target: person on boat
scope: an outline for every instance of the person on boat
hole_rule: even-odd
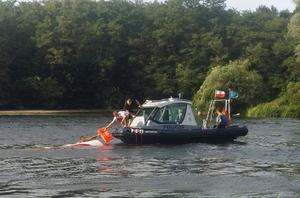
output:
[[[118,111],[113,111],[113,120],[104,128],[108,128],[112,126],[115,122],[119,123],[122,127],[126,127],[128,122],[128,119],[127,121],[129,114],[130,113],[126,111],[122,111],[116,112]]]
[[[217,126],[217,128],[226,128],[228,125],[228,121],[226,117],[222,112],[220,109],[216,109],[217,116],[216,120]]]
[[[224,108],[223,107],[221,113],[225,116],[227,121],[227,125],[229,125],[233,122],[232,121],[229,116],[228,112],[229,111]]]
[[[182,122],[183,118],[184,118],[183,111],[182,109],[178,109],[178,114],[175,121],[178,122],[176,123]]]
[[[130,125],[132,121],[134,116],[133,109],[133,100],[130,98],[128,98],[125,102],[123,108],[123,110],[128,112],[128,114],[127,118],[126,118],[128,122],[127,121],[126,126],[130,126]],[[138,106],[138,108],[141,107],[141,103],[136,99],[134,100],[135,102]]]
[[[125,127],[126,125],[126,121],[127,123],[126,119],[128,116],[128,112],[124,111],[118,111],[120,112],[114,111],[113,112],[113,120],[105,127],[106,129],[112,126],[115,122],[119,123],[122,127]],[[99,134],[92,136],[80,136],[80,138],[78,142],[80,143],[96,139],[99,137]]]

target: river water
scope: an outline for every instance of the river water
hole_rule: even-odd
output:
[[[197,143],[178,145],[162,145],[130,146],[122,144],[119,140],[113,140],[111,144],[95,148],[61,148],[62,145],[76,142],[80,135],[92,135],[96,133],[96,129],[110,122],[110,117],[99,115],[85,115],[81,116],[0,116],[0,197],[167,197],[300,197],[300,120],[286,119],[236,120],[241,125],[248,125],[249,132],[247,136],[237,139],[234,143],[220,144],[213,144]]]

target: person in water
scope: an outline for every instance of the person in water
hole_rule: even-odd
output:
[[[123,108],[124,111],[128,112],[127,119],[126,117],[127,121],[126,126],[130,126],[130,125],[132,121],[134,116],[133,109],[133,100],[130,98],[128,98],[125,102]],[[134,100],[135,102],[138,106],[138,108],[142,106],[141,105],[140,102],[136,99]]]
[[[82,143],[80,142],[84,142],[96,139],[98,138],[98,135],[94,135],[96,136],[80,136],[79,142]]]
[[[216,120],[217,126],[217,128],[226,128],[228,125],[228,121],[226,117],[222,112],[220,109],[218,109],[216,110],[217,116]]]

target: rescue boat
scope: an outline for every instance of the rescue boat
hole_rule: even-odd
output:
[[[230,99],[215,99],[211,101],[206,119],[199,125],[192,109],[192,102],[188,100],[177,98],[168,98],[170,99],[156,100],[147,100],[142,106],[135,116],[130,126],[112,132],[112,136],[127,144],[156,144],[154,143],[169,144],[187,143],[198,142],[225,142],[232,141],[237,138],[243,136],[247,136],[248,130],[246,126],[231,125],[224,128],[218,128],[210,124],[213,118],[213,110],[217,102],[224,102],[226,110],[230,110]]]

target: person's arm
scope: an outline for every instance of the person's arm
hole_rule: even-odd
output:
[[[125,112],[128,108],[127,107],[127,102],[126,100],[123,106],[123,109]]]
[[[218,126],[221,122],[221,116],[219,114],[216,119],[216,123]]]
[[[121,124],[120,122],[121,127],[126,127],[127,123],[125,122],[127,122],[126,117],[125,115],[122,119]]]
[[[104,128],[108,128],[116,121],[116,117],[112,118],[114,119]]]
[[[142,106],[140,102],[136,99],[135,100],[135,101],[140,109],[141,105]]]

